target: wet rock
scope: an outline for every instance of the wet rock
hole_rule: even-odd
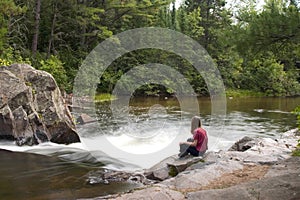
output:
[[[76,121],[80,124],[85,124],[90,123],[98,121],[97,120],[93,118],[86,114],[81,114],[77,119]]]
[[[41,130],[37,129],[35,133],[34,132],[34,137],[37,141],[37,143],[41,143],[49,141],[47,136],[45,132]]]
[[[4,107],[0,109],[0,134],[1,138],[5,138],[10,136],[13,137],[14,137],[15,128],[15,124],[14,117],[11,111],[11,110],[8,105],[5,105]]]
[[[230,151],[241,151],[243,152],[249,149],[256,144],[253,142],[252,142],[254,139],[247,136],[246,136],[244,137],[238,141],[227,150]]]
[[[35,144],[37,144],[34,139],[35,138],[28,136],[30,137],[19,137],[16,139],[16,143],[19,147],[20,146],[26,145],[31,146]]]
[[[29,126],[29,121],[27,115],[27,114],[24,110],[22,106],[20,106],[12,112],[14,117],[15,129],[15,136],[18,137],[22,136],[26,137],[34,135],[33,134],[33,129],[32,131],[30,124]]]
[[[97,170],[89,172],[87,176],[87,184],[93,185],[98,184],[108,184],[112,182],[125,182],[129,181],[130,182],[134,182],[138,184],[146,184],[148,183],[147,180],[143,174],[133,173],[126,172],[120,171],[116,171],[105,169],[99,169],[101,170]]]
[[[26,64],[16,64],[6,67],[0,67],[0,135],[5,137],[5,135],[18,140],[17,142],[19,145],[28,143],[30,137],[33,141],[41,142],[50,140],[53,142],[67,144],[80,141],[80,140],[75,130],[75,124],[69,111],[62,97],[59,89],[54,79],[49,73],[37,70]],[[39,133],[42,132],[43,136]]]

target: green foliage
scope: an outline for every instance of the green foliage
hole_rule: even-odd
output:
[[[295,65],[300,62],[300,6],[297,1],[279,0],[267,0],[263,9],[257,10],[252,0],[247,1],[243,4],[237,5],[234,11],[225,6],[226,1],[222,0],[199,1],[191,0],[185,0],[181,7],[176,9],[174,0],[139,0],[79,1],[71,0],[59,1],[55,0],[41,1],[41,11],[37,52],[32,55],[33,36],[35,32],[35,15],[36,1],[14,0],[1,0],[0,5],[0,65],[9,65],[13,63],[31,63],[34,67],[48,71],[54,76],[61,88],[71,93],[74,78],[81,63],[93,48],[105,39],[115,34],[134,28],[154,26],[155,27],[164,27],[179,31],[193,38],[206,49],[217,65],[226,87],[231,89],[226,93],[232,96],[259,95],[263,93],[270,96],[287,96],[300,94],[300,85],[299,66]],[[135,66],[151,63],[160,63],[170,66],[182,74],[189,81],[197,95],[209,95],[204,79],[190,63],[176,55],[152,49],[129,53],[114,61],[101,77],[92,77],[99,78],[102,83],[98,85],[97,92],[104,93],[111,93],[119,79]],[[167,73],[162,79],[166,85],[147,84],[141,87],[136,91],[135,95],[174,94]],[[132,80],[124,78],[123,92],[134,86]],[[214,78],[212,74],[206,73],[205,78]],[[86,74],[87,80],[93,76]],[[86,90],[95,90],[91,86]]]
[[[261,92],[257,92],[253,90],[249,90],[237,89],[226,89],[226,96],[229,97],[260,97],[265,96],[265,94]]]
[[[170,177],[174,177],[178,175],[178,169],[177,171],[176,167],[171,165],[171,166],[168,167],[169,173],[168,173]]]
[[[297,122],[299,130],[300,130],[300,105],[296,107],[293,112],[297,117]]]
[[[22,57],[20,52],[16,50],[14,50],[10,47],[2,51],[3,52],[0,56],[0,66],[8,66],[14,63],[25,63],[30,65],[31,63],[30,59],[29,58],[25,58],[25,59]]]
[[[291,77],[284,69],[284,66],[277,61],[273,56],[268,57],[270,58],[262,57],[258,58],[250,61],[246,63],[248,65],[244,67],[244,72],[241,77],[242,86],[246,89],[253,89],[264,93],[269,96],[285,96],[294,95],[295,93],[299,93],[300,86],[296,79]]]
[[[51,74],[55,79],[59,87],[62,89],[68,90],[70,86],[69,86],[67,82],[67,78],[65,70],[63,66],[63,64],[57,57],[53,56],[52,55],[49,59],[40,61],[41,67],[40,65],[39,70],[42,70],[47,72]]]
[[[12,17],[21,13],[22,12],[22,8],[18,6],[16,6],[13,0],[1,0],[0,3],[0,52],[5,49],[6,46],[7,48],[7,34],[9,34],[9,28],[11,20]]]
[[[96,94],[94,98],[95,103],[96,102],[100,102],[111,101],[116,99],[116,97],[108,93],[103,93],[99,94]]]

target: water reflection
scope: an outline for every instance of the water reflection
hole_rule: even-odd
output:
[[[280,132],[289,130],[291,128],[295,127],[296,117],[290,113],[296,106],[300,104],[300,97],[296,98],[237,98],[229,99],[227,102],[226,129],[241,130],[246,134],[264,133],[273,135]],[[112,116],[109,102],[97,104],[97,113],[100,125],[102,130],[106,130],[108,134],[126,125],[133,123],[138,124],[143,122],[145,126],[148,122],[155,126],[154,121],[150,121],[156,119],[156,122],[165,121],[175,124],[179,121],[188,121],[193,115],[188,112],[183,112],[180,107],[179,103],[176,98],[151,98],[134,98],[130,101],[130,105],[123,109],[128,109],[130,114],[129,117],[131,119]],[[200,110],[199,115],[203,118],[204,124],[208,126],[211,119],[211,103],[209,98],[200,98],[198,99]],[[152,109],[153,106],[159,106],[164,109]],[[186,98],[185,101],[188,102],[193,99]],[[212,124],[213,126],[217,126],[219,124]]]
[[[86,182],[93,170],[99,170],[99,165],[86,165],[78,163],[65,162],[55,156],[46,156],[26,153],[12,152],[0,150],[0,160],[1,166],[0,171],[1,175],[0,184],[0,198],[8,200],[11,199],[73,199],[93,197],[117,193],[127,191],[138,186],[138,184],[122,182],[112,182],[108,185],[102,184],[91,185]]]

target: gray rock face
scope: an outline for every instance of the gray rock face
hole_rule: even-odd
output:
[[[253,139],[254,138],[251,138],[247,136],[244,137],[238,141],[233,145],[230,147],[228,151],[241,151],[243,152],[249,149],[256,144],[253,141],[252,143]]]
[[[26,144],[30,139],[34,144],[48,140],[57,143],[67,144],[76,142],[80,142],[79,136],[77,135],[72,117],[62,97],[59,89],[53,77],[47,72],[37,70],[30,66],[25,64],[16,64],[6,67],[0,67],[0,138],[13,138],[17,140],[19,145]]]
[[[159,200],[165,200],[184,199],[184,195],[181,193],[177,191],[171,190],[167,188],[157,187],[151,187],[143,190],[139,190],[132,192],[134,193],[122,195],[121,197],[113,198],[117,200],[126,199],[140,199]]]
[[[164,181],[159,184],[165,186],[166,186],[171,189],[173,189],[179,191],[184,191],[197,190],[207,185],[211,182],[217,178],[221,177],[223,174],[232,172],[236,170],[244,168],[243,167],[243,166],[240,162],[236,161],[220,161],[220,162],[208,165],[203,166],[203,168],[193,170],[189,171],[185,171],[179,174],[175,177]]]
[[[227,199],[236,200],[245,199],[249,200],[256,199],[270,199],[274,200],[291,199],[300,199],[300,182],[299,169],[296,173],[287,174],[274,177],[270,177],[260,180],[242,184],[223,189],[213,190],[206,190],[194,192],[187,194],[187,199],[193,200],[204,199],[212,199],[219,200]]]
[[[162,181],[177,175],[179,173],[183,171],[187,168],[195,163],[198,163],[202,161],[202,157],[188,157],[181,159],[178,158],[176,154],[173,156],[169,157],[150,168],[145,171],[145,175],[148,179]]]
[[[14,118],[12,113],[8,105],[6,105],[0,109],[0,137],[3,138],[8,139],[13,137],[15,131],[15,127]]]
[[[77,118],[77,122],[80,124],[85,124],[90,123],[98,121],[97,120],[88,115],[84,113],[82,114]]]

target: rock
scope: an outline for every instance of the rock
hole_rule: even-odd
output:
[[[164,180],[168,178],[169,178],[169,171],[167,163],[170,162],[175,161],[177,158],[177,156],[172,156],[163,160],[157,164],[150,168],[146,170],[145,170],[144,174],[146,177],[147,178],[153,180],[160,180],[158,181]]]
[[[223,175],[223,174],[232,172],[239,169],[243,168],[243,164],[237,161],[221,161],[219,162],[208,165],[204,165],[203,168],[189,171],[186,171],[182,172],[175,177],[164,181],[158,184],[161,185],[166,186],[171,189],[178,190],[183,192],[197,190],[207,185],[215,179]]]
[[[34,138],[32,137],[20,137],[16,139],[16,143],[19,147],[20,146],[26,145],[31,146],[35,144],[37,144],[34,140]]]
[[[27,115],[27,114],[24,110],[22,106],[19,106],[18,108],[13,111],[14,122],[16,127],[15,128],[15,135],[16,137],[25,136],[33,136],[33,131],[30,125],[29,126],[29,121]]]
[[[291,199],[300,199],[300,178],[299,174],[300,172],[299,169],[297,173],[287,174],[279,176],[267,178],[238,185],[223,189],[211,190],[205,190],[196,192],[192,192],[187,194],[187,199],[191,200],[206,199],[211,199],[218,200],[229,199],[233,200],[248,199],[250,200],[255,199],[270,199],[274,200]]]
[[[46,133],[41,130],[37,129],[35,133],[34,132],[34,137],[37,141],[39,143],[47,142],[48,141],[48,137],[47,137]]]
[[[134,199],[140,199],[159,200],[181,200],[185,198],[183,194],[177,191],[171,190],[167,188],[159,187],[149,187],[151,188],[146,188],[142,190],[138,190],[134,191],[131,193],[122,195],[119,197],[113,198],[116,200],[129,199],[127,200]]]
[[[238,141],[227,150],[230,151],[242,151],[242,152],[247,150],[251,148],[256,143],[252,142],[254,139],[247,136],[244,137]]]
[[[167,164],[169,169],[172,169],[172,174],[175,174],[172,176],[174,176],[183,171],[193,164],[201,162],[202,163],[204,162],[203,158],[201,156],[197,157],[195,157],[191,156],[183,159],[178,159],[173,162],[168,162]]]
[[[76,121],[80,124],[84,124],[89,123],[96,122],[97,120],[84,113],[85,114],[82,114],[78,117]]]
[[[292,157],[278,162],[269,169],[269,170],[265,175],[265,177],[273,177],[281,175],[291,174],[297,172],[300,174],[300,170],[299,166],[300,162],[300,157],[296,156],[294,156]]]
[[[6,105],[0,109],[0,134],[1,138],[5,139],[8,138],[13,138],[15,134],[15,124],[14,117],[11,111],[11,110],[8,105]]]
[[[148,179],[162,181],[175,176],[179,173],[185,170],[186,168],[195,163],[202,161],[202,157],[192,157],[194,156],[183,158],[184,159],[179,159],[177,155],[174,155],[165,159],[159,163],[147,170],[145,170],[145,175]]]
[[[153,178],[151,179],[156,180],[162,181],[165,180],[170,177],[169,168],[167,167],[163,167],[165,168],[161,168],[157,170],[153,171]]]
[[[81,142],[75,130],[75,124],[72,119],[70,112],[65,104],[58,87],[53,77],[47,72],[37,70],[26,64],[15,64],[7,67],[0,67],[0,137],[3,138],[9,137],[15,139],[19,145],[25,144],[38,143],[50,140],[53,142],[67,144],[75,142]]]

